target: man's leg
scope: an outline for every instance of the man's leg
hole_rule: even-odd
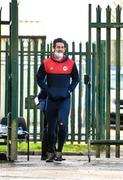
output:
[[[62,152],[63,146],[65,142],[66,138],[66,133],[68,121],[68,119],[70,108],[70,98],[68,98],[62,101],[61,102],[59,109],[59,114],[58,118],[59,116],[59,120],[58,124],[59,122],[58,137],[58,152],[57,152],[55,160],[60,160],[61,162],[62,158]]]
[[[48,100],[47,107],[47,114],[48,130],[48,139],[49,147],[49,151],[48,160],[47,158],[46,162],[52,162],[55,156],[55,151],[56,135],[56,122],[57,110],[55,104],[56,103],[50,100]]]

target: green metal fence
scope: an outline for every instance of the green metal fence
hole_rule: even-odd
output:
[[[18,86],[19,90],[18,95],[18,117],[22,116],[25,118],[27,125],[27,129],[30,133],[30,140],[36,142],[42,140],[43,126],[43,115],[34,103],[34,97],[38,94],[40,90],[36,82],[36,75],[38,68],[43,60],[51,55],[52,51],[52,43],[47,45],[46,44],[46,36],[35,37],[31,37],[27,36],[28,37],[21,36],[18,41],[19,47],[18,55],[19,59],[18,64]],[[76,44],[73,42],[68,45],[66,53],[70,56],[69,57],[76,61],[80,76],[80,82],[75,91],[72,95],[71,111],[68,126],[68,131],[67,140],[72,143],[76,141],[79,143],[85,141],[86,125],[84,116],[85,112],[85,95],[84,97],[85,91],[85,86],[83,80],[84,75],[85,71],[87,55],[86,52],[86,48],[83,52],[82,47],[82,43]],[[1,48],[2,56],[2,72],[5,70],[3,81],[5,82],[4,86],[5,85],[2,98],[4,103],[1,105],[4,106],[3,111],[3,116],[7,116],[8,112],[8,100],[9,96],[8,87],[9,71],[8,67],[9,61],[9,37],[3,35],[1,39],[2,43],[2,50]]]
[[[79,144],[83,141],[87,143],[89,139],[91,139],[90,143],[96,145],[96,157],[100,157],[100,146],[105,144],[106,150],[106,157],[110,157],[110,145],[116,145],[116,157],[120,157],[120,147],[123,143],[120,128],[120,112],[121,98],[120,90],[121,82],[120,84],[121,54],[121,28],[123,28],[123,24],[121,21],[121,8],[117,5],[116,12],[116,22],[111,22],[111,9],[108,5],[106,9],[106,22],[101,22],[101,9],[99,5],[96,10],[96,22],[92,22],[92,14],[91,5],[89,5],[89,35],[88,42],[84,45],[81,43],[77,44],[74,42],[68,45],[66,53],[76,62],[79,72],[80,78],[80,82],[72,96],[71,112],[70,113],[68,127],[67,140],[72,143],[76,140]],[[0,72],[3,76],[0,76],[0,86],[1,112],[2,116],[6,116],[10,111],[13,114],[12,121],[14,125],[17,120],[16,116],[18,111],[18,116],[22,116],[25,118],[27,125],[27,129],[30,133],[30,140],[34,142],[40,141],[42,139],[43,127],[43,115],[34,103],[34,97],[38,94],[40,90],[36,82],[36,74],[41,62],[46,58],[49,57],[52,52],[52,43],[47,45],[45,36],[22,36],[18,38],[18,43],[14,39],[14,37],[17,41],[17,32],[15,32],[13,27],[10,32],[11,32],[10,36],[0,36]],[[114,131],[115,135],[112,138],[112,132],[110,120],[111,120],[111,75],[112,57],[113,57],[116,70],[116,79],[115,83],[116,91],[115,97],[116,101],[116,127]],[[112,29],[115,29],[115,39],[116,45],[112,53],[112,41],[111,37]],[[91,29],[95,29],[95,43],[92,45],[92,36],[94,36]],[[105,28],[105,39],[102,39],[102,32]],[[13,133],[13,148],[15,148],[14,130]],[[17,19],[13,20],[17,23]],[[15,54],[12,53],[16,50]],[[13,13],[14,11],[14,5],[13,7]],[[14,14],[12,18],[15,18]],[[13,25],[17,27],[17,24]],[[18,54],[16,53],[18,48]]]
[[[89,65],[87,71],[87,73],[92,81],[92,87],[90,91],[86,91],[88,97],[91,90],[92,92],[92,100],[89,99],[91,105],[87,105],[85,106],[91,110],[86,112],[86,119],[88,126],[88,133],[92,132],[91,140],[91,144],[96,144],[96,157],[100,157],[100,149],[101,145],[104,145],[106,150],[106,157],[110,157],[111,145],[115,145],[115,156],[120,158],[120,147],[123,143],[121,127],[120,120],[121,115],[120,109],[122,105],[122,100],[119,98],[121,97],[120,90],[121,81],[120,77],[121,61],[121,29],[123,28],[123,24],[121,21],[121,9],[119,5],[116,8],[116,22],[111,22],[111,9],[109,5],[106,9],[106,22],[102,22],[101,15],[101,8],[99,5],[96,10],[96,22],[93,22],[92,18],[92,14],[91,5],[89,5],[89,36],[88,47],[89,55],[88,59],[89,61]],[[116,76],[115,86],[116,92],[114,95],[115,100],[116,115],[115,122],[116,126],[114,130],[112,130],[111,125],[111,75],[112,65],[115,66],[116,71],[115,72]],[[96,47],[95,51],[97,52],[95,57],[91,55],[91,48],[92,35],[95,36]],[[115,28],[115,35],[113,38],[115,38],[115,47],[112,52],[113,47],[111,34]],[[102,38],[102,34],[104,30],[105,36],[104,41]],[[95,29],[95,33],[96,34],[92,33],[92,29]],[[112,63],[112,57],[115,60]],[[88,115],[92,112],[92,116]],[[92,121],[92,124],[89,122]]]

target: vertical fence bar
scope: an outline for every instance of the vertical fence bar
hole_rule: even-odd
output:
[[[37,85],[36,76],[38,65],[38,58],[37,54],[38,48],[38,41],[39,40],[35,39],[34,44],[34,96],[37,96]],[[38,126],[37,121],[37,106],[34,106],[34,141],[36,144],[37,138],[37,124]]]
[[[53,45],[51,41],[50,46],[50,56],[51,56],[53,48]]]
[[[101,54],[100,68],[101,66],[100,71],[100,137],[101,139],[105,139],[105,41],[102,41],[101,44],[101,49],[100,56]]]
[[[91,4],[89,4],[89,14],[88,18],[89,16],[88,23],[89,21],[88,28],[88,43],[86,43],[86,73],[89,78],[88,81],[89,81],[88,84],[86,84],[85,100],[87,102],[85,103],[86,109],[86,116],[85,114],[86,128],[85,133],[86,133],[85,137],[86,143],[89,141],[91,132],[90,131],[90,87],[91,89],[90,84],[90,77],[91,73],[90,75],[91,61],[91,12],[92,14],[91,9]]]
[[[31,44],[30,39],[28,42],[28,51],[27,62],[28,60],[27,69],[28,69],[27,76],[27,129],[29,133],[30,131],[30,85],[31,87],[30,82],[30,65],[31,67],[30,58]]]
[[[95,109],[95,90],[96,92],[95,85],[95,66],[96,52],[96,45],[94,44],[92,44],[92,53],[93,51],[92,58],[92,139],[95,139],[95,136],[96,124]]]
[[[100,62],[101,58],[100,56],[101,40],[101,28],[99,27],[97,27],[96,31],[96,35],[97,51],[96,66],[96,139],[99,140],[100,138]],[[98,6],[96,10],[96,18],[97,24],[101,22],[101,9],[99,5]],[[96,147],[96,157],[100,157],[100,145],[99,145],[97,146]]]
[[[9,94],[8,89],[9,75],[10,74],[9,69],[10,66],[9,63],[10,65],[9,56],[8,50],[9,52],[8,39],[6,42],[6,48],[5,52],[6,50],[5,57],[5,115],[6,117],[9,111],[8,110],[8,102]]]
[[[81,135],[82,123],[83,119],[81,118],[82,106],[82,97],[83,99],[82,94],[82,90],[83,92],[82,87],[82,74],[83,76],[82,71],[82,53],[81,55],[82,51],[82,43],[80,43],[79,46],[79,54],[80,52],[79,59],[79,73],[80,77],[79,75],[80,79],[79,85],[78,100],[78,142],[80,145],[81,139]]]
[[[91,134],[90,129],[90,101],[91,93],[90,89],[91,91],[91,86],[90,82],[91,78],[91,73],[90,75],[91,71],[90,69],[91,63],[91,59],[88,58],[91,58],[89,54],[89,43],[86,43],[86,74],[88,78],[88,82],[86,82],[86,92],[85,97],[86,95],[85,99],[86,103],[85,102],[86,108],[86,118],[85,116],[86,122],[86,143],[90,138],[90,132]]]
[[[24,96],[24,50],[23,41],[21,38],[20,45],[20,49],[21,47],[20,52],[20,116],[23,116],[23,106],[24,102],[23,104]]]
[[[75,139],[75,92],[73,92],[72,95],[72,102],[71,115],[71,142],[73,145],[73,143]],[[75,42],[72,42],[72,59],[75,60],[75,56],[74,51],[75,53]]]
[[[47,44],[47,58],[49,58],[50,57],[49,52],[50,54],[49,44]]]
[[[116,28],[116,140],[120,140],[120,27],[118,28]],[[120,23],[121,9],[119,5],[118,5],[116,9],[116,21],[119,25]],[[120,157],[120,146],[118,145],[116,145],[116,152],[115,156],[118,157]]]
[[[111,30],[108,26],[106,29],[106,70],[105,68],[106,74],[106,139],[110,140],[110,71],[111,55]],[[106,9],[106,21],[108,25],[110,24],[111,20],[111,8],[108,6]],[[106,148],[106,157],[110,157],[110,145],[107,145]]]
[[[44,115],[43,114],[45,113],[41,112],[40,113],[40,137],[41,141],[43,137],[44,123]],[[45,42],[44,40],[41,44],[41,51],[40,62],[39,66],[41,63],[45,58]]]

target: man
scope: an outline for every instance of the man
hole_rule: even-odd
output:
[[[60,161],[62,160],[62,151],[66,136],[66,130],[68,121],[68,117],[70,109],[70,94],[75,88],[79,81],[78,71],[76,65],[74,61],[69,59],[68,57],[65,53],[66,47],[66,41],[61,38],[60,38],[53,40],[53,44],[54,52],[51,56],[51,58],[45,59],[42,63],[37,73],[37,82],[39,86],[43,89],[47,91],[47,97],[48,95],[47,104],[47,111],[48,133],[48,137],[49,149],[48,158],[45,162],[53,162],[53,160]],[[57,152],[55,152],[56,132],[55,134],[56,125],[58,122],[58,147]],[[47,78],[47,83],[44,82],[45,78]]]

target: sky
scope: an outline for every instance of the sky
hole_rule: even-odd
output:
[[[61,37],[68,41],[86,42],[88,38],[88,4],[92,4],[92,11],[94,19],[97,5],[99,4],[104,11],[108,4],[112,7],[114,5],[113,0],[60,0],[62,1],[56,0],[18,0],[19,10],[19,34],[22,35],[45,35],[47,38],[47,42],[51,42],[54,38]],[[0,0],[0,5],[2,8],[2,20],[8,20],[9,18],[9,4],[10,0]],[[7,26],[6,28],[4,27],[2,31],[3,33],[7,32]]]

